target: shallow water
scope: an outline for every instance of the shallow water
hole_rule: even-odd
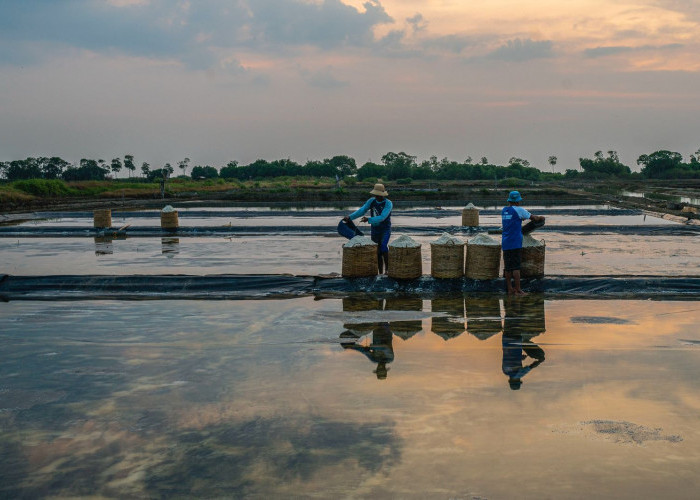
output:
[[[700,429],[696,423],[700,404],[699,302],[621,301],[546,301],[536,296],[510,300],[488,296],[434,299],[352,297],[330,300],[301,299],[256,301],[56,302],[13,302],[1,304],[3,360],[0,366],[0,466],[0,497],[88,496],[156,498],[167,497],[283,497],[300,496],[381,498],[694,498],[700,485]]]

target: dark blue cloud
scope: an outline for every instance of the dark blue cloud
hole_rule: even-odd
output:
[[[604,46],[592,48],[584,50],[584,56],[591,58],[595,58],[615,55],[623,53],[647,51],[662,50],[671,50],[683,47],[683,44],[675,43],[656,46],[648,45],[633,47],[635,46]]]
[[[319,4],[293,0],[252,0],[246,3],[233,0],[213,0],[187,3],[159,0],[123,7],[86,0],[0,0],[0,41],[4,47],[11,46],[12,50],[0,50],[0,58],[6,63],[19,64],[37,62],[37,44],[43,45],[44,57],[51,58],[56,47],[68,47],[104,53],[115,52],[144,57],[177,59],[190,66],[203,67],[214,62],[213,50],[245,48],[274,53],[308,45],[330,50],[341,46],[371,46],[373,42],[373,26],[393,21],[378,0],[370,0],[364,4],[365,11],[361,12],[339,0],[325,0]]]
[[[492,59],[508,61],[526,61],[541,58],[548,58],[553,56],[553,42],[548,40],[542,41],[534,41],[530,39],[523,39],[517,38],[513,40],[510,40],[487,55],[487,59]]]

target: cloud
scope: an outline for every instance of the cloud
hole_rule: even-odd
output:
[[[552,48],[553,44],[551,40],[539,41],[534,41],[530,39],[524,39],[516,38],[507,42],[490,53],[486,55],[487,59],[521,62],[541,58],[548,58],[553,56]]]
[[[685,45],[676,43],[657,46],[647,45],[635,47],[631,46],[604,46],[586,49],[583,52],[586,57],[593,58],[604,57],[623,53],[662,50],[672,50],[681,48]]]
[[[418,13],[413,16],[406,19],[406,21],[412,28],[414,32],[418,32],[423,31],[428,27],[428,23],[420,13]]]
[[[36,61],[36,45],[43,45],[45,59],[54,56],[56,47],[65,47],[102,53],[118,53],[140,57],[178,60],[189,67],[200,69],[217,64],[213,54],[219,49],[243,49],[266,53],[280,53],[301,46],[311,46],[324,50],[345,46],[369,47],[374,43],[373,30],[376,25],[394,22],[378,0],[364,2],[364,13],[338,0],[323,0],[320,4],[298,0],[258,0],[247,2],[233,2],[229,0],[210,0],[206,2],[173,2],[165,0],[95,2],[91,0],[60,2],[45,0],[26,0],[19,2],[1,0],[3,13],[0,17],[0,40],[3,46],[14,45],[14,51],[0,50],[0,57],[7,64],[29,64]]]
[[[312,71],[304,69],[300,70],[301,77],[310,86],[323,89],[334,89],[344,87],[348,85],[348,82],[340,80],[333,76],[331,67],[327,67],[316,71]]]
[[[461,52],[466,48],[477,44],[477,42],[472,36],[458,35],[447,35],[430,38],[423,42],[423,47],[427,49],[435,49],[443,51],[445,50],[457,54]]]

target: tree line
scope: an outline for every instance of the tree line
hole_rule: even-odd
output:
[[[621,163],[617,151],[595,152],[592,158],[579,158],[580,169],[567,169],[565,173],[547,172],[531,166],[527,160],[512,156],[506,165],[494,165],[485,156],[476,161],[470,157],[460,162],[434,156],[419,163],[416,156],[391,152],[382,155],[380,164],[369,161],[358,167],[354,157],[340,155],[321,160],[309,160],[304,165],[288,159],[270,161],[259,159],[245,166],[233,161],[219,168],[199,165],[192,167],[189,175],[190,158],[185,158],[175,164],[182,171],[178,177],[196,179],[224,178],[243,181],[288,176],[326,177],[340,179],[351,177],[361,180],[375,178],[393,181],[432,180],[487,180],[513,178],[534,181],[578,178],[600,180],[615,178],[666,179],[700,179],[700,148],[685,163],[680,153],[664,150],[640,155],[636,161],[642,170],[633,173],[629,166]],[[102,180],[113,178],[123,170],[127,171],[129,178],[143,179],[151,182],[171,178],[176,170],[169,162],[154,170],[148,162],[141,162],[139,175],[133,154],[107,161],[82,158],[77,166],[57,157],[36,157],[0,163],[0,175],[7,181],[30,179],[61,179],[67,181]],[[552,170],[557,163],[557,156],[549,156],[548,162]]]

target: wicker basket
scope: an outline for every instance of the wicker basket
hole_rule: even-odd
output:
[[[397,279],[412,279],[419,278],[422,274],[421,246],[411,247],[393,247],[390,243],[388,255],[388,276]]]
[[[432,318],[431,328],[434,333],[446,340],[459,336],[465,331],[464,317],[464,297],[459,297],[437,298],[432,300],[432,311],[448,313],[450,317],[443,317],[437,316]]]
[[[342,276],[351,278],[360,277],[369,277],[378,275],[377,250],[377,244],[356,246],[351,247],[343,246]]]
[[[111,220],[111,209],[99,209],[93,211],[94,228],[111,228],[112,223]]]
[[[421,297],[392,297],[386,299],[385,311],[422,311],[423,303]],[[422,321],[418,318],[417,320],[391,321],[390,326],[393,333],[404,340],[409,339],[422,330]]]
[[[496,334],[500,333],[502,328],[501,319],[500,303],[498,297],[467,297],[465,301],[465,305],[467,320],[467,332],[481,340],[485,340]]]
[[[435,278],[460,278],[464,276],[464,261],[465,245],[442,245],[431,243],[431,275]]]
[[[465,276],[470,279],[485,280],[498,278],[501,259],[501,245],[490,238],[488,239],[495,243],[485,244],[474,242],[478,238],[489,238],[483,234],[467,242],[467,254]]]
[[[545,273],[545,252],[546,246],[544,240],[542,240],[536,245],[523,246],[521,257],[521,277],[543,277]]]
[[[479,227],[479,210],[475,208],[464,208],[462,211],[462,226]]]
[[[178,228],[179,224],[178,214],[177,210],[170,212],[163,212],[162,210],[160,214],[161,218],[161,228],[166,229],[173,230]]]

